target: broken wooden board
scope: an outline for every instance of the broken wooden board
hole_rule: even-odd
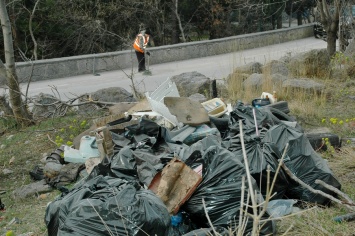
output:
[[[202,181],[202,177],[184,163],[174,158],[166,165],[162,171],[156,174],[149,186],[149,189],[155,193],[163,201],[167,208],[170,214],[176,215],[180,208],[191,196],[201,182]]]
[[[123,113],[128,112],[129,109],[137,105],[139,103],[135,102],[121,102],[109,107],[108,108],[108,109],[111,115],[120,114],[125,114]]]
[[[103,117],[98,118],[93,120],[93,123],[97,129],[98,128],[101,127],[106,126],[107,123],[120,119],[124,118],[126,116],[122,113],[120,114],[116,114]]]
[[[202,104],[197,101],[192,100],[186,97],[164,97],[164,103],[169,110],[172,115],[176,116],[177,120],[182,123],[188,125],[192,126],[196,126],[210,122],[208,114],[206,110],[202,105]]]

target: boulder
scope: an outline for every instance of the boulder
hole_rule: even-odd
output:
[[[289,67],[289,72],[293,75],[299,77],[306,76],[304,77],[312,76],[316,76],[320,77],[328,75],[330,62],[330,58],[326,49],[315,49],[310,51],[302,53],[297,54],[290,58]]]
[[[53,190],[51,186],[47,184],[46,180],[43,179],[43,180],[32,183],[21,187],[15,190],[14,190],[13,194],[15,198],[18,198],[23,199],[33,195],[38,194],[49,192]]]
[[[34,97],[34,105],[32,109],[33,116],[35,119],[38,118],[45,118],[52,117],[57,116],[55,115],[59,113],[59,110],[58,112],[54,103],[59,100],[58,99],[52,95],[48,94],[40,93],[40,94]]]
[[[196,94],[191,94],[193,95],[189,96],[189,99],[200,102],[201,103],[207,101],[207,99],[204,95],[199,93],[194,93]]]
[[[196,93],[200,93],[203,94],[208,97],[210,96],[211,86],[211,80],[207,77],[206,76],[195,71],[191,72],[188,72],[177,75],[171,77],[171,81],[175,83],[181,97],[188,97]]]
[[[111,103],[130,102],[136,102],[136,100],[133,96],[133,95],[123,88],[119,87],[109,87],[111,88],[106,88],[98,90],[97,91],[92,93],[86,94],[85,95],[79,102],[86,102],[91,100],[101,102]],[[82,112],[90,112],[102,107],[102,106],[92,103],[94,104],[88,104],[79,106],[79,111]],[[111,106],[115,104],[113,104],[108,104],[104,106]]]
[[[319,83],[313,80],[306,78],[302,78],[300,79],[289,79],[283,82],[282,87],[288,92],[298,92],[302,91],[310,93],[314,93],[319,94],[323,92],[325,88],[325,85],[321,83]]]
[[[283,82],[289,79],[288,77],[281,74],[275,73],[277,74],[272,74],[271,76],[271,80],[273,87],[276,90],[278,90],[283,87],[282,86]]]
[[[244,65],[236,68],[235,69],[233,73],[237,73],[248,74],[258,73],[258,74],[262,73],[262,64],[258,62],[251,62],[249,63]]]
[[[272,74],[270,75],[276,74],[280,74],[284,76],[288,76],[289,72],[288,68],[286,63],[280,61],[274,60],[273,60],[269,62],[262,67],[262,72],[265,74]]]
[[[251,74],[243,83],[244,88],[253,88],[257,89],[262,87],[263,83],[264,77],[262,74],[258,74],[254,73],[255,74]]]

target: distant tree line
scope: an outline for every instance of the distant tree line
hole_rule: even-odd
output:
[[[129,49],[135,36],[143,25],[150,30],[156,46],[172,44],[188,41],[206,39],[213,39],[249,33],[282,28],[282,16],[285,11],[288,16],[297,16],[299,25],[312,12],[312,8],[316,6],[316,0],[199,0],[193,1],[187,0],[41,0],[6,0],[7,7],[12,29],[16,62],[23,61],[54,58],[86,54],[99,53]],[[4,54],[3,47],[0,47],[2,58]],[[3,45],[3,38],[1,34],[0,40]]]

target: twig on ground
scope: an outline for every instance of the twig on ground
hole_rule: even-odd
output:
[[[48,133],[47,136],[49,140],[50,141],[54,144],[56,145],[56,141],[55,143],[50,137]]]
[[[311,192],[317,194],[322,195],[322,196],[327,198],[332,201],[345,206],[349,209],[354,211],[354,207],[353,207],[347,203],[340,200],[336,198],[329,194],[322,192],[324,191],[314,189],[312,187],[305,183],[292,173],[284,163],[282,161],[282,167],[284,170],[290,177],[292,179],[305,188]]]

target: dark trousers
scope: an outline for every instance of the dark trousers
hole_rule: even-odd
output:
[[[145,65],[145,57],[144,53],[143,53],[136,51],[135,51],[138,61],[138,71],[140,72],[146,70]]]

